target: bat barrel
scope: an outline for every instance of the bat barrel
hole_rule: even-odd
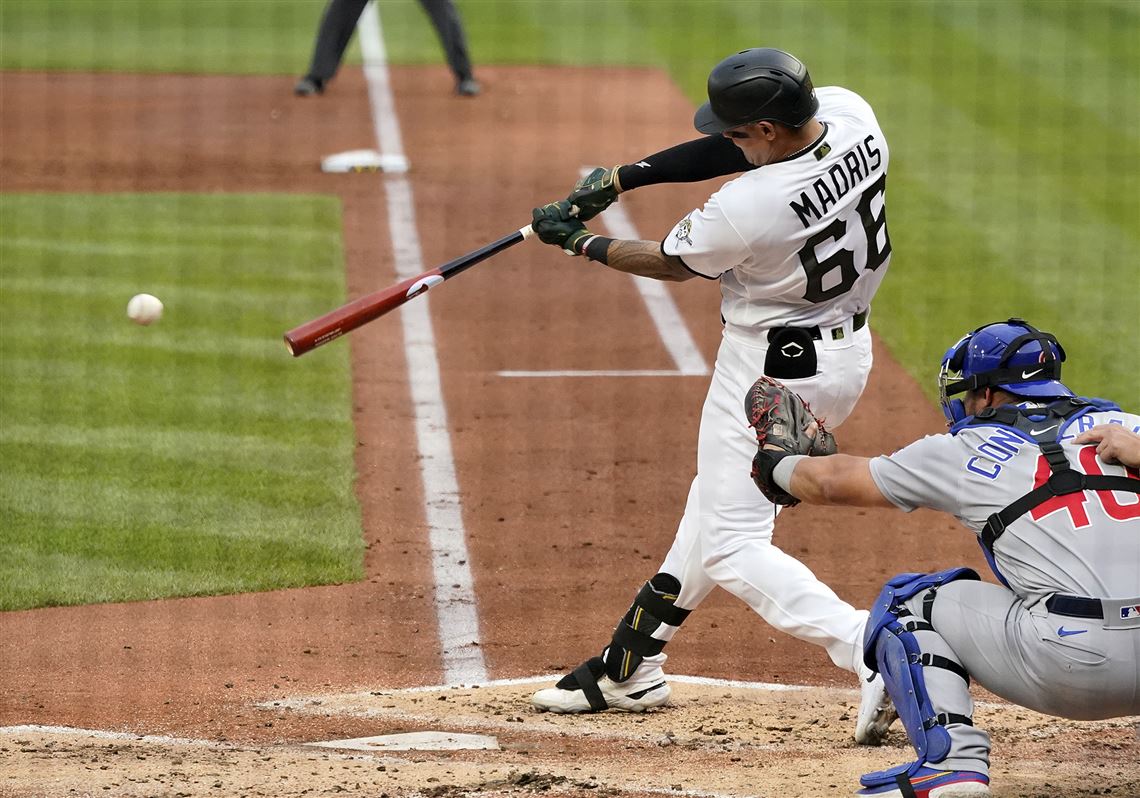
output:
[[[389,288],[363,296],[333,311],[284,333],[284,340],[289,353],[296,357],[332,341],[390,311],[445,279],[436,271],[407,279]]]
[[[348,332],[394,309],[443,281],[531,236],[532,232],[529,226],[427,272],[404,280],[389,288],[369,294],[287,332],[283,336],[288,352],[296,357],[336,339]]]

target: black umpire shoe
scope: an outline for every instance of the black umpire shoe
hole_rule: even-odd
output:
[[[456,93],[461,96],[466,96],[473,97],[479,95],[481,91],[481,87],[478,81],[472,77],[468,77],[458,80],[456,87]]]
[[[324,82],[322,79],[309,76],[304,76],[295,84],[294,91],[295,95],[300,96],[307,96],[323,94],[324,88]]]

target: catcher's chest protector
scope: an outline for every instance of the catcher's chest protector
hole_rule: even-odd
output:
[[[1086,491],[1122,491],[1140,493],[1140,479],[1113,475],[1087,474],[1072,468],[1058,439],[1067,422],[1078,415],[1098,408],[1086,400],[1075,398],[1055,402],[1044,408],[1022,408],[1008,405],[998,408],[987,408],[964,422],[955,431],[966,426],[1003,426],[1011,428],[1037,443],[1050,468],[1050,475],[1048,479],[998,512],[991,515],[981,533],[981,541],[989,555],[993,556],[995,542],[1012,522],[1054,497]]]

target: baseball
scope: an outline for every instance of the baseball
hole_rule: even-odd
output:
[[[163,304],[157,297],[143,292],[132,297],[127,306],[127,315],[135,323],[146,326],[156,321],[161,317],[163,310]]]

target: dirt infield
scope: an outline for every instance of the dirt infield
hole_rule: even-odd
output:
[[[491,739],[492,749],[428,751],[328,749],[298,744],[224,744],[176,738],[106,738],[26,729],[0,737],[0,762],[6,774],[45,796],[94,795],[153,796],[158,795],[269,796],[302,794],[417,795],[445,798],[534,794],[633,796],[687,795],[784,797],[847,794],[862,772],[895,765],[906,742],[901,732],[893,732],[890,744],[880,749],[858,749],[850,739],[850,722],[857,709],[857,692],[820,688],[778,692],[740,687],[677,682],[672,707],[642,715],[562,716],[536,713],[523,707],[534,684],[308,697],[291,700],[287,711],[315,718],[354,716],[366,719],[372,736],[445,728],[457,735],[479,734]],[[982,706],[976,715],[1001,741],[997,750],[1013,746],[1018,757],[1003,756],[993,772],[1004,796],[1135,795],[1139,784],[1121,755],[1136,740],[1127,720],[1082,725],[1003,705]],[[1080,746],[1080,769],[1099,792],[1067,792],[1057,778],[1059,760],[1074,754],[1073,736],[1096,738],[1096,743]]]
[[[672,673],[822,688],[779,692],[678,682],[676,707],[644,716],[551,717],[534,712],[525,699],[535,684],[399,693],[443,682],[425,514],[400,326],[386,318],[333,345],[352,347],[358,478],[367,541],[366,580],[357,584],[248,595],[39,610],[0,614],[0,726],[71,727],[126,735],[114,738],[22,727],[0,735],[0,795],[9,796],[458,795],[610,795],[820,796],[850,793],[857,774],[911,758],[901,731],[882,750],[857,749],[849,741],[855,699],[851,677],[833,668],[822,651],[776,633],[723,592],[709,598],[670,647]],[[652,575],[671,541],[695,462],[696,423],[707,382],[703,377],[512,380],[496,375],[505,368],[668,369],[670,362],[628,279],[524,243],[431,294],[431,309],[480,617],[480,646],[492,680],[562,672],[597,650],[642,581]],[[336,194],[342,199],[350,294],[355,296],[396,281],[382,175],[321,175],[320,156],[374,143],[362,74],[347,69],[324,98],[294,99],[290,79],[0,73],[3,191],[274,191]],[[689,136],[690,105],[664,75],[655,71],[515,68],[486,68],[486,95],[473,101],[454,98],[432,70],[398,69],[392,75],[426,265],[440,263],[525,224],[533,203],[563,195],[581,165],[622,161]],[[935,514],[798,508],[781,516],[776,540],[845,598],[864,607],[891,573],[961,564],[986,569],[976,546],[953,521]],[[996,796],[1140,795],[1135,723],[1065,723],[1006,706],[986,705],[978,718],[995,732]],[[858,411],[837,433],[842,448],[855,454],[889,450],[942,427],[940,417],[877,340],[875,371]],[[455,752],[342,752],[304,747],[305,743],[421,730],[475,731],[497,737],[499,749]],[[710,186],[696,185],[634,193],[621,202],[646,238],[655,238],[709,193]],[[670,291],[701,352],[711,363],[719,338],[716,286],[691,282]],[[892,269],[907,268],[907,253],[897,252]]]

